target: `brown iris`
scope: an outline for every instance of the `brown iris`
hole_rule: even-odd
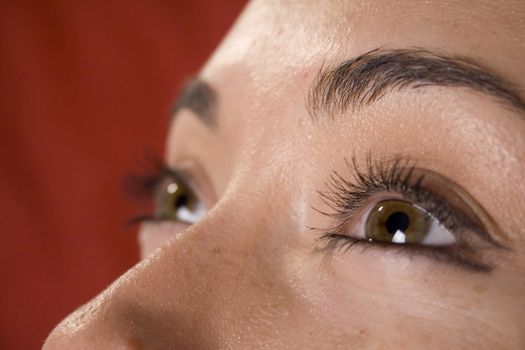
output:
[[[161,219],[166,220],[180,220],[179,215],[179,210],[185,207],[190,212],[196,211],[198,204],[198,199],[188,187],[182,182],[176,182],[170,181],[161,187],[157,196],[156,205],[156,216]]]
[[[366,224],[366,238],[372,241],[391,243],[419,243],[423,241],[428,234],[432,218],[426,211],[406,201],[394,199],[392,200],[384,200],[375,205],[370,212]]]

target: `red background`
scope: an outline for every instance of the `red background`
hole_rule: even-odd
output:
[[[127,218],[137,213],[138,205],[124,195],[120,187],[122,175],[136,166],[136,159],[148,149],[162,154],[170,106],[183,81],[196,72],[216,46],[243,7],[244,0],[227,1],[124,0],[102,1],[58,0],[39,1],[1,0],[0,5],[0,221],[1,234],[0,261],[0,349],[28,349],[40,347],[48,332],[68,313],[91,298],[137,261],[138,253],[135,241],[135,231],[123,227]]]

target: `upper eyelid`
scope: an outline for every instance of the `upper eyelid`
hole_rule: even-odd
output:
[[[460,224],[463,228],[467,228],[477,234],[481,238],[487,242],[497,247],[503,246],[497,241],[487,232],[488,230],[485,226],[462,211],[457,209],[451,208],[447,214],[448,215],[453,216],[455,222]],[[434,197],[433,201],[438,201],[442,203],[441,206],[449,205],[451,204],[446,204],[446,199],[434,193],[431,193],[423,189],[430,196]]]
[[[469,229],[474,231],[483,239],[495,247],[502,248],[506,248],[506,243],[507,237],[496,223],[488,212],[481,206],[477,200],[470,196],[468,192],[463,190],[458,184],[454,183],[451,179],[445,179],[440,184],[447,187],[438,193],[427,188],[423,185],[429,178],[438,176],[443,177],[435,171],[419,168],[415,169],[424,172],[420,192],[433,197],[433,201],[441,202],[442,207],[446,206],[450,208],[449,212],[459,223],[469,227]],[[458,202],[463,205],[463,208],[457,208]],[[448,197],[441,193],[448,193]],[[451,197],[455,197],[454,204]]]

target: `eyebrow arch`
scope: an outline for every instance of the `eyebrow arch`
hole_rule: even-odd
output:
[[[306,98],[306,106],[309,113],[315,119],[321,112],[330,116],[350,110],[355,110],[373,103],[380,99],[389,91],[432,86],[454,87],[465,88],[488,95],[504,105],[525,114],[525,103],[513,89],[513,85],[485,67],[468,58],[461,56],[446,56],[423,49],[415,48],[411,49],[383,50],[376,49],[346,61],[334,67],[327,67],[323,65],[314,79]]]
[[[182,109],[188,109],[194,112],[204,124],[210,127],[215,127],[217,118],[216,113],[218,101],[218,96],[216,91],[210,84],[199,78],[193,78],[185,84],[174,104],[171,115],[174,116]]]

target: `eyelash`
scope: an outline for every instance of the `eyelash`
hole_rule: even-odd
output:
[[[137,200],[150,202],[153,197],[158,187],[164,180],[169,179],[178,182],[186,183],[183,176],[177,171],[167,166],[158,155],[152,154],[147,154],[140,162],[138,166],[140,170],[130,172],[125,175],[122,183],[124,192],[132,198]],[[127,227],[136,225],[146,221],[161,221],[165,220],[156,217],[153,210],[148,210],[146,214],[135,215],[126,220]]]
[[[351,181],[334,171],[327,183],[327,191],[319,192],[323,202],[333,211],[328,213],[312,207],[312,209],[335,220],[335,225],[323,230],[318,242],[329,251],[346,251],[357,246],[364,249],[375,248],[383,248],[409,255],[420,254],[437,260],[454,264],[476,272],[489,272],[494,268],[472,257],[475,253],[474,249],[462,239],[458,232],[470,230],[495,246],[499,246],[481,226],[459,211],[452,208],[444,198],[428,190],[421,185],[424,175],[415,176],[416,162],[399,156],[389,160],[374,161],[370,153],[366,158],[366,165],[364,169],[358,166],[355,156],[350,162],[346,160],[347,166],[353,176]],[[455,245],[444,247],[433,247],[411,244],[400,245],[380,242],[371,242],[342,234],[342,230],[374,195],[383,192],[398,193],[405,199],[422,207],[438,220],[448,230],[453,233],[458,241]],[[159,157],[150,156],[147,160],[148,165],[142,164],[146,171],[136,172],[127,175],[124,180],[124,188],[127,193],[138,199],[151,198],[162,181],[168,179],[185,182],[183,178],[177,171],[166,166]],[[146,221],[163,221],[150,212],[149,214],[134,216],[127,221],[127,225],[132,225]]]
[[[319,192],[323,202],[330,208],[331,212],[326,212],[313,208],[314,210],[335,220],[335,225],[323,231],[318,241],[330,251],[347,251],[353,247],[360,246],[364,249],[373,248],[387,248],[405,254],[421,254],[437,260],[452,263],[477,272],[488,272],[492,270],[492,266],[475,259],[466,257],[466,255],[473,255],[474,251],[457,232],[472,231],[491,243],[495,243],[484,229],[466,215],[452,208],[444,198],[430,191],[422,186],[424,175],[415,176],[416,163],[400,156],[388,161],[374,161],[369,154],[366,159],[365,170],[358,166],[356,158],[352,158],[351,162],[346,161],[348,167],[353,175],[353,179],[349,180],[338,173],[334,171],[327,184],[327,191]],[[455,245],[444,247],[433,247],[411,244],[400,245],[387,243],[373,242],[345,235],[341,233],[347,223],[351,221],[373,195],[382,192],[398,193],[405,199],[422,207],[438,220],[448,230],[453,233],[458,241]]]

